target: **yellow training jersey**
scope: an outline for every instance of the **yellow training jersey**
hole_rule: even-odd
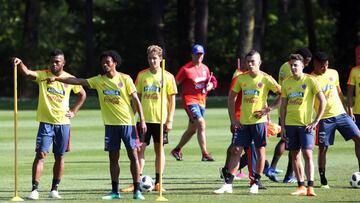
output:
[[[286,98],[288,102],[287,103],[286,112],[285,125],[305,126],[312,122],[312,117],[314,101],[315,95],[319,93],[321,90],[317,82],[314,77],[309,75],[305,74],[298,81],[292,76],[288,78],[283,81],[282,92],[282,98]]]
[[[47,70],[41,71],[36,71],[37,75],[35,81],[39,87],[39,93],[37,113],[37,121],[42,122],[61,125],[64,124],[70,124],[70,119],[64,115],[69,111],[69,101],[71,90],[75,93],[79,93],[82,87],[77,85],[71,85],[59,82],[47,83],[46,79],[50,77],[56,77],[51,72]],[[68,73],[63,71],[63,72],[59,77],[74,77]]]
[[[143,108],[144,118],[145,116],[145,122],[150,123],[159,123],[161,122],[160,118],[161,114],[160,113],[161,103],[160,99],[161,99],[160,93],[161,83],[161,70],[155,74],[150,71],[150,68],[140,71],[135,82],[135,83],[138,94],[141,94],[140,100]],[[163,123],[165,123],[167,117],[167,113],[168,105],[167,96],[177,94],[177,89],[175,79],[173,75],[165,70],[164,79],[165,83],[164,84],[165,92],[164,98],[165,100],[163,110]]]
[[[237,93],[242,91],[242,101],[240,119],[240,124],[253,124],[267,122],[267,118],[268,117],[264,116],[260,119],[253,116],[254,112],[262,109],[267,106],[267,100],[268,94],[270,90],[275,93],[280,92],[281,87],[278,84],[271,76],[263,72],[262,72],[254,78],[250,76],[249,72],[245,72],[245,73],[238,76],[236,81],[233,87],[232,86],[232,91]]]
[[[353,107],[353,113],[356,114],[360,114],[360,66],[355,66],[357,67],[352,68],[348,79],[348,83],[346,84],[350,85],[355,86],[355,103]]]
[[[287,78],[291,76],[292,76],[291,67],[289,63],[287,62],[285,62],[280,68],[278,78],[278,82],[281,86],[282,84],[282,82]]]
[[[338,73],[336,70],[332,69],[327,69],[325,73],[321,75],[317,75],[313,72],[312,74],[316,79],[320,87],[326,98],[327,103],[325,109],[325,111],[322,117],[322,119],[333,117],[334,117],[341,114],[346,113],[338,93],[337,86],[339,86],[339,78]],[[319,100],[315,98],[315,109],[319,109]]]
[[[109,78],[105,75],[100,75],[87,79],[88,83],[91,89],[96,89],[98,94],[102,116],[105,125],[135,125],[135,119],[133,110],[131,106],[131,94],[136,92],[136,88],[130,76],[122,73],[117,73],[113,78]]]

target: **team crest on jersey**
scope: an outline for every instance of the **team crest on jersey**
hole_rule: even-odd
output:
[[[332,82],[334,81],[334,78],[333,77],[329,77],[329,81]]]
[[[118,85],[119,88],[122,88],[123,87],[123,83],[121,82],[119,82]]]
[[[258,82],[257,85],[258,88],[262,88],[263,87],[263,83],[262,82]]]
[[[147,85],[147,80],[144,80],[143,84],[144,82],[144,85]]]
[[[302,84],[301,87],[301,88],[305,90],[307,86],[306,84]]]

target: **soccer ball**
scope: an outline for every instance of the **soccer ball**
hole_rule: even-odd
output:
[[[351,186],[351,187],[356,188],[360,188],[360,172],[356,172],[352,174],[349,181]]]
[[[149,192],[153,190],[154,186],[154,182],[152,178],[149,176],[145,175],[140,177],[140,188],[142,192]]]

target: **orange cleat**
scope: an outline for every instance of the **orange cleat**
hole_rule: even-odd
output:
[[[314,188],[310,186],[308,186],[307,191],[307,196],[316,196],[315,191],[314,193]]]
[[[293,195],[300,196],[302,195],[303,196],[307,195],[307,188],[304,186],[299,186],[301,187],[297,187],[296,191],[289,194]]]
[[[160,190],[160,184],[158,183],[157,182],[154,188],[154,192],[155,191],[159,192]],[[164,192],[166,191],[164,188],[164,187],[161,188],[163,193]]]
[[[134,190],[134,186],[135,185],[131,184],[126,188],[124,188],[119,191],[123,192],[133,192]]]

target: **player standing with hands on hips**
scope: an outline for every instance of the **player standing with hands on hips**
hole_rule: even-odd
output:
[[[45,81],[48,77],[74,77],[65,71],[64,72],[65,60],[64,53],[59,49],[55,49],[50,54],[50,62],[49,69],[47,70],[34,71],[27,68],[20,58],[14,58],[13,61],[14,65],[18,66],[21,74],[37,83],[39,87],[39,92],[37,114],[37,118],[36,120],[40,122],[36,141],[36,153],[32,168],[32,191],[28,198],[34,200],[39,199],[38,187],[43,169],[45,160],[49,152],[50,145],[53,144],[53,151],[55,160],[53,168],[53,177],[51,190],[49,194],[50,198],[60,199],[61,197],[58,191],[58,186],[64,171],[64,154],[70,150],[70,119],[74,117],[86,99],[86,93],[80,85],[69,85],[58,82],[56,82],[49,84]],[[70,110],[69,105],[69,101],[71,90],[76,94],[78,98],[74,105]]]
[[[70,77],[65,78],[57,77],[48,78],[48,82],[52,82],[57,81],[69,84],[78,84],[93,89],[97,89],[102,116],[105,126],[105,151],[108,151],[109,156],[112,191],[101,199],[106,200],[117,199],[122,198],[118,190],[120,169],[119,162],[121,139],[126,147],[128,157],[130,161],[130,169],[132,176],[134,188],[133,195],[133,199],[141,200],[145,199],[140,191],[140,184],[139,167],[137,151],[138,143],[138,137],[135,125],[135,118],[131,103],[133,103],[136,110],[139,114],[140,120],[140,126],[141,132],[146,133],[147,130],[144,118],[141,104],[137,95],[136,88],[130,76],[115,70],[121,63],[121,58],[119,54],[113,50],[103,52],[100,56],[100,61],[104,74],[96,76],[86,79]]]
[[[202,153],[202,161],[215,161],[208,152],[206,146],[206,137],[205,130],[206,126],[205,121],[205,109],[207,92],[217,88],[217,80],[209,71],[209,69],[206,65],[202,63],[205,52],[203,46],[197,44],[192,47],[192,60],[183,66],[178,73],[175,78],[178,85],[182,85],[182,94],[183,106],[189,118],[188,126],[186,130],[183,134],[179,143],[170,153],[179,161],[183,160],[182,149],[195,133],[197,133],[198,142]]]

